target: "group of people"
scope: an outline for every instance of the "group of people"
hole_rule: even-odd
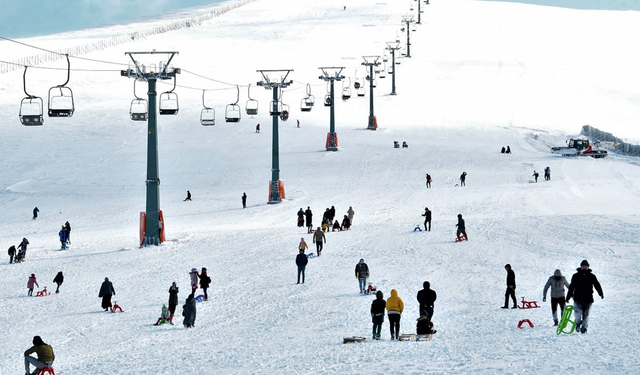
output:
[[[37,279],[34,273],[32,273],[28,279],[27,283],[28,295],[28,296],[32,296],[33,294],[34,287],[38,287],[39,289],[39,283],[38,285]],[[62,271],[61,271],[56,274],[56,275],[53,280],[53,283],[57,284],[57,287],[55,293],[59,293],[59,289],[64,280],[64,276]]]
[[[10,263],[19,263],[24,262],[26,256],[27,248],[28,244],[29,246],[29,241],[25,238],[23,238],[17,249],[15,245],[10,246],[8,250],[8,254],[10,258]]]
[[[511,154],[511,151],[510,146],[507,146],[505,150],[505,147],[502,147],[501,152],[501,153],[506,154],[504,153]]]
[[[544,177],[545,181],[549,181],[551,179],[550,174],[550,167],[547,166],[544,170]],[[539,174],[535,169],[532,176],[534,177],[536,183],[537,183],[539,175]]]
[[[70,239],[70,235],[71,229],[69,221],[65,221],[67,222],[64,224],[59,232],[59,239],[61,243],[61,249],[66,249],[67,245],[71,244]]]
[[[321,225],[316,231],[328,232],[329,230],[334,231],[338,231],[349,230],[353,222],[353,218],[355,213],[352,207],[350,206],[346,214],[343,218],[342,223],[335,219],[335,207],[333,206],[330,208],[326,208],[322,218]],[[313,224],[313,213],[309,205],[305,211],[301,207],[297,213],[297,226],[300,227],[306,226],[307,230],[307,233],[314,233]]]
[[[385,309],[389,320],[390,330],[390,340],[398,340],[400,335],[400,323],[404,307],[403,300],[399,297],[396,288],[390,291],[391,296],[385,301],[383,291],[376,291],[376,299],[372,302],[370,311],[373,325],[372,336],[373,340],[380,340],[381,334],[381,328],[384,321]],[[433,329],[433,324],[432,319],[434,311],[434,305],[437,298],[437,293],[430,288],[430,282],[426,281],[423,284],[423,289],[418,292],[416,297],[419,305],[419,317],[417,320],[416,331],[418,335],[424,335],[436,333],[437,331]],[[361,259],[359,265],[365,262]]]
[[[604,298],[602,288],[597,278],[593,273],[587,260],[583,260],[572,277],[570,282],[563,276],[561,270],[556,269],[553,275],[548,278],[543,290],[543,302],[546,302],[548,289],[551,289],[551,307],[553,322],[556,327],[559,323],[557,312],[558,305],[560,308],[560,314],[563,314],[565,307],[565,303],[569,303],[572,297],[574,301],[573,310],[575,316],[576,332],[587,333],[589,313],[594,300],[593,293],[594,287],[600,298]],[[510,264],[506,264],[507,277],[506,281],[507,287],[505,294],[505,302],[502,308],[505,309],[509,308],[509,298],[513,303],[512,309],[517,309],[518,307],[515,295],[516,285],[516,280],[515,273],[512,269]],[[568,290],[565,297],[565,288],[569,289]]]
[[[398,141],[394,141],[394,148],[400,148],[399,142]],[[403,140],[402,144],[402,148],[408,148],[408,145],[405,140],[404,142]]]

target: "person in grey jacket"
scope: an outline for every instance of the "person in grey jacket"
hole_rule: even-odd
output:
[[[551,289],[551,306],[552,314],[554,322],[554,326],[558,326],[557,310],[557,306],[560,305],[561,311],[561,317],[565,307],[565,287],[569,288],[569,284],[566,278],[564,277],[559,269],[556,269],[553,276],[550,277],[544,287],[543,294],[543,302],[546,302],[547,292],[550,287]]]

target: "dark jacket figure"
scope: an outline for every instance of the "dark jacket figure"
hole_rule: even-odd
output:
[[[507,146],[506,152],[507,154],[511,154],[510,146]]]
[[[15,245],[12,245],[8,250],[8,254],[10,257],[10,264],[13,263],[14,258],[16,255],[16,249]]]
[[[259,122],[256,126],[255,131],[255,133],[259,133],[260,131],[260,125]]]
[[[349,230],[351,225],[351,221],[350,220],[347,216],[348,215],[344,215],[341,227],[341,230]]]
[[[466,231],[465,222],[461,214],[457,214],[458,222],[456,225],[457,227],[457,236],[459,240],[468,240],[468,235],[467,237]]]
[[[183,313],[184,317],[183,324],[186,328],[193,328],[195,324],[196,316],[196,302],[192,293],[187,298],[185,303],[183,306]]]
[[[70,237],[71,227],[69,221],[66,221],[65,226],[64,224],[65,231],[66,243],[70,244]]]
[[[185,201],[189,201],[193,200],[191,198],[191,194],[189,190],[187,190],[187,197],[183,200]]]
[[[427,188],[431,188],[431,184],[432,180],[431,176],[428,174],[426,174],[426,186]]]
[[[429,207],[425,207],[425,213],[421,215],[424,217],[425,217],[424,226],[425,227],[425,231],[430,231],[431,225],[431,211],[427,208]]]
[[[341,228],[340,223],[338,220],[335,220],[332,228],[332,231],[340,231]]]
[[[417,319],[416,334],[419,335],[424,335],[435,334],[437,331],[433,329],[433,324],[431,320],[427,316],[423,315]]]
[[[309,205],[308,207],[303,214],[305,214],[306,222],[306,226],[308,230],[308,233],[310,233],[313,225],[312,222],[312,215],[313,217],[312,210],[311,212]]]
[[[355,269],[355,276],[359,283],[360,292],[361,294],[365,292],[366,285],[366,281],[369,277],[369,270],[368,266],[364,261],[364,259],[360,259],[359,263],[356,264]]]
[[[589,313],[591,305],[594,301],[593,296],[593,288],[595,288],[601,298],[605,298],[600,284],[590,268],[587,260],[583,260],[580,267],[572,277],[567,294],[566,303],[572,298],[574,299],[574,313],[576,320],[576,330],[580,330],[582,334],[587,332]]]
[[[104,310],[107,311],[112,307],[111,298],[113,297],[111,296],[116,294],[112,284],[106,276],[105,280],[102,284],[99,293],[99,298],[102,298],[102,303],[101,305]]]
[[[53,283],[57,284],[57,287],[55,293],[59,293],[59,288],[63,282],[64,280],[63,272],[61,271],[57,273],[53,280]]]
[[[178,299],[179,289],[176,284],[176,282],[173,282],[169,290],[169,309],[171,316],[170,320],[172,320],[173,315],[175,314],[175,310],[178,303]]]
[[[209,288],[211,281],[210,277],[207,274],[207,268],[203,267],[200,273],[199,275],[198,273],[200,287],[203,289],[204,297],[205,300],[209,300],[208,299],[207,289]]]
[[[465,185],[466,177],[467,173],[463,171],[463,172],[460,177],[460,186],[467,186]]]
[[[545,181],[549,181],[550,179],[550,167],[547,166],[544,170],[544,175]]]
[[[38,370],[42,369],[47,367],[47,365],[53,363],[55,359],[55,355],[53,350],[51,346],[43,342],[40,336],[34,336],[32,343],[34,343],[32,347],[24,352],[25,362],[25,371],[28,375],[30,372],[30,366],[32,365]],[[36,353],[37,359],[31,356],[32,353]],[[38,371],[33,372],[37,373]]]
[[[303,227],[304,225],[305,214],[301,207],[300,209],[297,213],[298,219],[297,223],[298,227]]]
[[[329,213],[330,211],[330,216],[329,218],[330,222],[334,222],[333,221],[335,217],[336,211],[334,206],[331,206],[330,210]]]
[[[243,209],[246,208],[246,203],[247,197],[246,193],[243,193],[242,197],[242,201]]]
[[[424,289],[419,291],[417,294],[417,299],[419,303],[419,310],[421,316],[426,316],[430,319],[432,319],[434,310],[434,304],[437,298],[437,294],[434,290],[430,289],[430,284],[427,280],[423,284]]]
[[[66,241],[66,230],[64,226],[63,225],[61,229],[59,232],[59,241],[60,239],[62,249],[66,248],[65,247]]]
[[[304,249],[300,249],[298,254],[296,258],[296,264],[298,268],[298,277],[297,284],[300,284],[300,277],[302,274],[302,283],[304,283],[305,279],[305,268],[308,262],[308,258],[307,257],[304,253]]]
[[[408,143],[407,145],[406,141],[403,141],[402,146],[402,148],[408,148]]]
[[[538,172],[534,170],[534,172],[532,176],[535,178],[535,179],[536,184],[539,176],[539,173]]]
[[[501,150],[501,154],[502,152],[504,154],[506,151],[504,145]]]
[[[39,210],[36,206],[33,210],[33,215],[32,220],[36,220],[38,216]]]
[[[25,237],[18,246],[18,251],[19,249],[17,256],[15,260],[17,262],[22,262],[25,260],[26,256],[27,247],[29,244],[29,242]]]
[[[511,297],[513,302],[513,309],[517,309],[517,302],[515,294],[516,286],[515,273],[511,268],[511,264],[505,264],[505,270],[507,271],[507,275],[506,284],[507,286],[505,294],[505,302],[502,308],[504,309],[508,308],[509,297]]]
[[[313,239],[316,244],[317,256],[320,256],[321,252],[323,248],[323,242],[326,243],[326,237],[323,231],[317,229],[313,236]]]
[[[544,287],[543,294],[543,302],[546,302],[547,291],[551,286],[551,304],[552,314],[555,326],[559,325],[558,324],[557,311],[557,306],[560,305],[562,316],[565,306],[565,286],[569,288],[569,284],[559,269],[556,269],[553,276],[550,277]]]
[[[376,299],[372,302],[370,311],[372,319],[373,326],[373,330],[372,335],[374,340],[379,340],[381,333],[381,328],[384,321],[384,315],[386,307],[386,302],[383,298],[383,291],[377,291],[376,295]]]

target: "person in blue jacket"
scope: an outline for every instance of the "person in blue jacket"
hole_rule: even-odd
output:
[[[66,240],[67,242],[66,233],[66,229],[63,224],[61,231],[60,229],[59,233],[59,237],[61,244],[61,249],[66,249]]]

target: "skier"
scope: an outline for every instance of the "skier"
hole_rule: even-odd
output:
[[[369,271],[368,266],[364,261],[364,259],[360,259],[359,263],[355,266],[355,276],[359,283],[360,290],[360,294],[361,294],[365,293],[366,281],[369,277]]]
[[[300,275],[302,275],[302,282],[304,285],[305,277],[305,269],[308,262],[308,258],[307,257],[304,253],[304,249],[299,249],[299,253],[296,258],[296,264],[298,268],[298,275],[297,284],[300,284]]]
[[[384,314],[386,307],[386,302],[383,298],[383,291],[377,291],[376,295],[376,299],[372,302],[370,311],[372,316],[373,330],[372,335],[374,340],[379,340],[380,338],[382,325],[384,321]]]
[[[466,186],[465,183],[467,173],[463,171],[463,172],[460,177],[460,186],[463,187],[461,186]]]
[[[387,314],[389,319],[390,327],[391,340],[398,339],[399,337],[401,316],[404,308],[404,305],[402,300],[398,295],[397,289],[392,289],[390,293],[391,293],[391,297],[388,298],[386,304]]]
[[[432,180],[431,176],[427,173],[426,176],[426,186],[427,188],[431,188],[431,184]]]
[[[40,372],[39,370],[49,367],[51,367],[51,365],[55,359],[54,351],[51,346],[43,342],[40,336],[34,336],[32,341],[33,345],[32,347],[24,352],[25,362],[25,374],[31,374],[30,370],[30,366],[33,365],[36,369],[32,374],[36,374]],[[28,354],[36,353],[37,359]]]
[[[501,150],[501,152],[503,155],[506,151],[504,145]]]
[[[351,223],[347,215],[344,215],[341,227],[341,230],[349,230],[351,225]]]
[[[207,268],[203,267],[200,274],[198,274],[199,282],[200,286],[203,290],[204,296],[204,301],[208,300],[207,288],[208,289],[209,288],[211,281],[210,277],[207,274]]]
[[[506,264],[504,268],[507,272],[507,277],[506,282],[507,288],[505,294],[505,301],[504,306],[501,307],[506,310],[508,307],[509,297],[511,297],[513,301],[513,305],[512,309],[517,309],[517,303],[515,293],[516,286],[515,273],[511,268],[511,264]]]
[[[256,126],[255,131],[255,133],[260,133],[260,126],[259,122]]]
[[[303,227],[304,225],[304,218],[305,214],[301,207],[300,209],[297,213],[298,219],[297,225],[298,223],[298,227]]]
[[[605,298],[600,284],[590,268],[587,260],[583,260],[576,272],[572,277],[568,290],[566,301],[568,303],[571,298],[574,297],[574,312],[576,319],[576,331],[580,330],[582,334],[587,333],[589,313],[591,306],[594,301],[593,295],[594,286],[601,299]]]
[[[545,181],[549,181],[551,179],[550,174],[550,168],[548,165],[544,170],[544,175]]]
[[[437,298],[437,294],[434,290],[430,289],[430,284],[427,280],[423,284],[424,289],[419,291],[417,294],[417,299],[419,303],[419,314],[426,317],[431,320],[433,316],[434,310],[434,304]]]
[[[29,241],[25,238],[23,238],[23,239],[19,245],[18,246],[18,251],[19,249],[18,256],[16,259],[17,262],[19,257],[19,261],[22,262],[25,260],[26,256],[27,246],[29,245]]]
[[[535,179],[536,184],[539,176],[539,173],[538,172],[534,170],[534,172],[532,176],[535,178]]]
[[[187,298],[185,303],[183,306],[183,317],[184,315],[183,325],[187,328],[192,328],[195,326],[196,314],[197,313],[196,308],[196,303],[194,298],[194,294],[190,294]]]
[[[551,286],[551,306],[552,314],[554,322],[554,326],[557,326],[559,322],[557,316],[557,306],[560,305],[561,311],[561,317],[565,307],[565,286],[569,288],[569,284],[559,269],[556,269],[553,276],[550,277],[544,287],[543,294],[543,302],[546,302],[547,291]]]
[[[176,307],[178,303],[178,297],[179,289],[177,286],[175,281],[174,281],[171,286],[169,290],[169,310],[170,314],[169,318],[170,324],[174,325],[173,324],[172,322]]]
[[[323,240],[325,244],[326,242],[326,238],[324,232],[320,230],[318,230],[313,234],[313,239],[316,245],[317,255],[318,256],[320,256],[320,254],[323,249]]]
[[[153,325],[158,326],[163,320],[168,321],[169,321],[171,315],[166,305],[163,304],[162,309],[161,315],[158,319],[156,323]]]
[[[427,208],[429,207],[425,207],[425,212],[421,215],[426,218],[425,219],[424,223],[425,231],[430,231],[431,225],[431,211]]]
[[[105,311],[109,311],[112,306],[111,300],[112,296],[116,294],[112,284],[106,276],[104,281],[101,285],[98,298],[102,298],[102,302],[101,306]]]
[[[191,198],[191,194],[189,190],[187,190],[187,197],[182,201],[189,201],[193,200]]]
[[[466,232],[465,222],[461,214],[457,214],[458,219],[458,223],[456,224],[457,228],[457,237],[459,241],[465,240],[469,240],[468,239]]]
[[[347,212],[348,217],[351,224],[353,223],[353,218],[355,213],[351,206],[350,206]]]
[[[246,209],[246,203],[247,197],[246,193],[247,192],[243,193],[242,197],[242,201],[243,209]]]
[[[16,249],[15,245],[12,245],[8,250],[8,254],[10,257],[10,264],[12,264],[15,256],[16,256]]]
[[[198,272],[196,268],[192,268],[189,274],[191,281],[192,294],[196,295],[195,294],[195,293],[198,287],[199,277]]]
[[[308,230],[308,233],[311,233],[312,227],[313,226],[312,221],[312,217],[313,215],[309,205],[304,213],[306,220],[306,226]]]
[[[299,245],[299,250],[305,251],[308,250],[308,246],[303,237],[302,237],[300,242]]]
[[[67,249],[66,248],[66,230],[64,226],[64,224],[59,232],[59,237],[61,244],[61,250]]]
[[[53,283],[57,284],[57,287],[55,292],[56,294],[59,293],[59,289],[64,280],[63,272],[61,271],[57,273],[53,280]]]
[[[39,210],[36,206],[33,210],[33,215],[32,220],[36,220],[38,216]]]
[[[27,286],[28,290],[28,296],[32,296],[33,294],[34,285],[38,287],[39,289],[39,286],[37,282],[35,274],[32,273],[28,280]]]

